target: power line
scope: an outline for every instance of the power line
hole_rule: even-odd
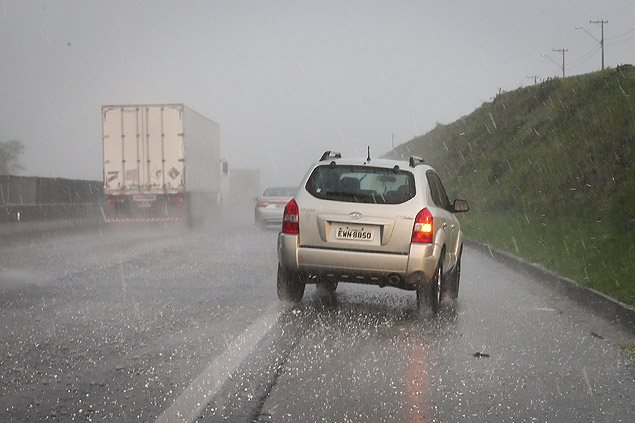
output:
[[[562,66],[552,58],[549,55],[545,54],[541,54],[541,57],[544,57],[548,59],[553,63],[559,68],[562,69]]]
[[[621,4],[615,5],[610,9],[604,9],[604,15],[609,19],[613,18],[620,17],[628,16],[631,11],[635,11],[635,3],[632,2],[632,0],[624,0]]]
[[[589,60],[589,59],[600,47],[599,45],[595,45],[595,46],[580,58],[572,62],[570,62],[568,67],[570,70],[578,67],[584,63]]]
[[[592,55],[598,50],[599,50],[600,46],[596,45],[581,57],[576,60],[569,63],[569,69],[582,63],[586,62],[590,57]]]
[[[630,36],[632,37],[626,38],[626,39],[615,42],[608,44],[611,46],[615,46],[621,44],[622,44],[633,39],[635,39],[635,36]]]
[[[633,28],[621,34],[613,37],[606,38],[607,42],[609,40],[613,40],[619,38],[620,38],[631,33],[635,31],[635,28]]]

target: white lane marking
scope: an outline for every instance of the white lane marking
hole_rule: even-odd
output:
[[[582,372],[584,381],[587,387],[587,392],[589,396],[592,396],[593,395],[593,391],[591,385],[588,375],[586,367],[583,367]]]
[[[195,421],[211,399],[235,370],[248,356],[257,344],[272,328],[284,308],[282,304],[276,303],[271,306],[239,336],[228,346],[224,353],[217,357],[175,400],[157,419],[155,423],[190,423]]]

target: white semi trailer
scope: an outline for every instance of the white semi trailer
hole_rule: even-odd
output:
[[[104,209],[106,222],[155,221],[195,221],[218,213],[222,205],[221,180],[227,173],[227,163],[220,159],[220,133],[218,124],[182,104],[143,104],[139,105],[112,105],[102,106],[102,125],[104,192],[109,206]]]

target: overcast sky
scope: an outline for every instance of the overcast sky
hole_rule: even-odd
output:
[[[450,123],[490,100],[501,89],[509,91],[535,82],[529,76],[549,77],[561,74],[562,55],[551,50],[565,48],[567,76],[600,70],[601,62],[599,43],[602,28],[588,20],[608,20],[604,27],[606,66],[635,62],[635,0],[366,1],[169,1],[5,0],[0,3],[0,141],[19,139],[25,146],[23,174],[102,180],[101,104],[183,103],[221,124],[221,152],[234,168],[262,168],[264,185],[297,185],[309,165],[328,149],[365,157],[367,145],[375,157],[390,151],[392,136],[398,145],[431,130],[438,123]]]

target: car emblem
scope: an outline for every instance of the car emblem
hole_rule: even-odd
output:
[[[362,216],[362,214],[358,212],[353,212],[349,214],[352,219],[360,219]]]

